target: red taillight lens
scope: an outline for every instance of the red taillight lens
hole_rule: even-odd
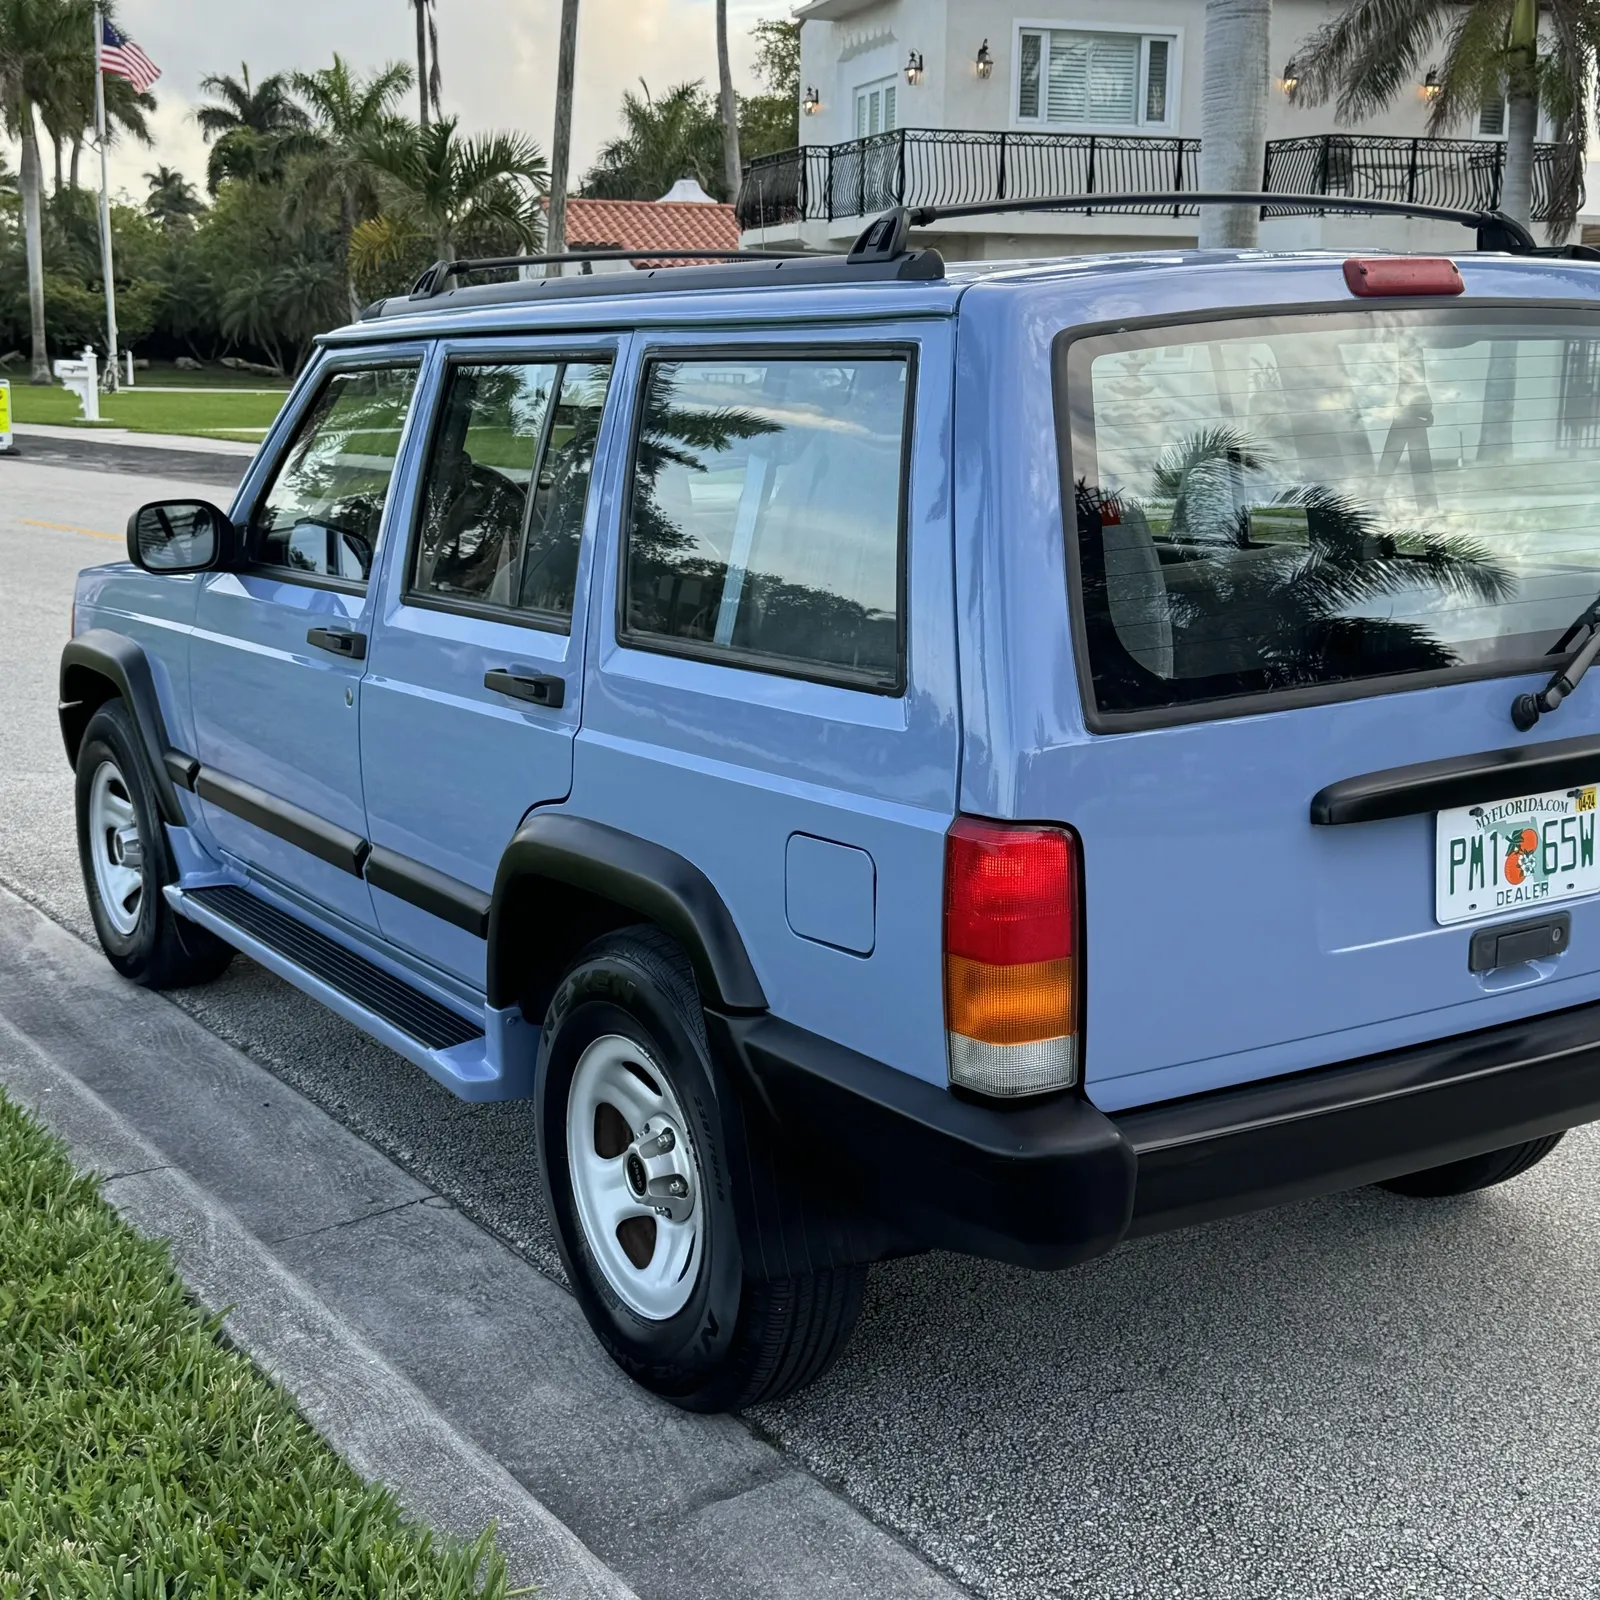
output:
[[[1045,1092],[1072,1084],[1077,1076],[1078,869],[1075,836],[1060,828],[1007,825],[962,818],[947,835],[945,958],[946,1017],[952,1081],[984,1093],[1009,1096]]]

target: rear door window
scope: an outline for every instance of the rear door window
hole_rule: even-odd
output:
[[[844,354],[744,355],[650,360],[645,365],[628,519],[621,636],[629,644],[886,692],[903,686],[902,557],[911,358],[908,353],[863,351]]]
[[[410,585],[410,598],[507,611],[563,629],[570,623],[588,486],[610,372],[609,360],[555,360],[539,362],[460,363],[451,368],[429,461]]]
[[[1058,348],[1070,450],[1083,647],[1094,712],[1112,716],[1247,708],[1253,697],[1310,690],[1322,698],[1462,675],[1508,674],[1537,666],[1600,588],[1600,325],[1572,314],[1461,309],[1305,315],[1142,330],[1072,341]]]

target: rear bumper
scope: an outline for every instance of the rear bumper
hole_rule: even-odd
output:
[[[727,1058],[738,1065],[749,1103],[779,1131],[781,1147],[806,1154],[791,1166],[822,1179],[830,1192],[870,1209],[904,1246],[948,1248],[1035,1268],[1059,1268],[1104,1252],[1119,1240],[1379,1181],[1600,1119],[1600,1003],[1288,1077],[1107,1116],[1076,1094],[1016,1107],[976,1104],[768,1016],[710,1018]]]

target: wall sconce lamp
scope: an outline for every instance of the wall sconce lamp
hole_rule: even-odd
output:
[[[922,80],[924,69],[924,63],[922,54],[914,50],[910,54],[904,70],[906,80],[909,86],[917,86]]]
[[[1430,67],[1426,74],[1420,90],[1422,97],[1429,102],[1436,100],[1442,90],[1442,85],[1436,68]]]
[[[980,45],[975,61],[975,68],[976,76],[983,81],[991,77],[993,69],[993,60],[986,37]]]
[[[807,87],[802,98],[802,110],[805,115],[810,116],[815,115],[820,108],[820,97],[817,90],[813,87]]]
[[[1286,96],[1292,97],[1300,81],[1300,76],[1297,61],[1293,57],[1284,66],[1281,82],[1282,90]]]

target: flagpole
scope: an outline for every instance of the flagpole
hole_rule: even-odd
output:
[[[101,178],[100,201],[100,221],[103,273],[105,286],[108,353],[108,374],[106,389],[115,393],[119,387],[119,345],[113,272],[112,239],[109,197],[107,125],[103,68],[103,16],[101,6],[97,0],[93,9],[95,44],[94,57],[96,101],[96,121],[100,150]]]

